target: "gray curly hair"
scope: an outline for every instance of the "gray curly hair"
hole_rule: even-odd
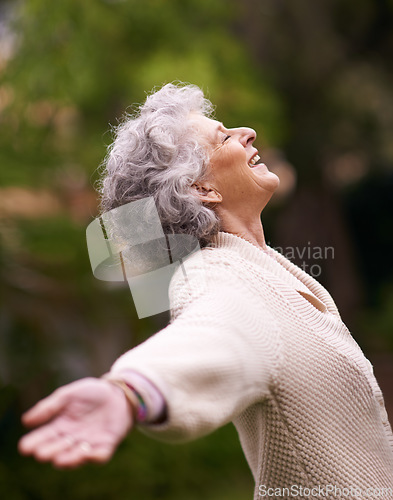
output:
[[[206,246],[219,229],[219,220],[211,206],[202,203],[192,186],[196,182],[204,178],[209,162],[207,149],[198,142],[197,134],[189,119],[190,112],[197,112],[210,117],[213,110],[211,102],[205,98],[201,89],[194,85],[176,84],[167,84],[149,96],[134,116],[127,114],[124,120],[115,130],[116,135],[103,164],[102,179],[98,185],[101,196],[101,213],[140,199],[153,196],[165,235],[166,234],[186,234],[195,236],[199,240],[201,247]]]

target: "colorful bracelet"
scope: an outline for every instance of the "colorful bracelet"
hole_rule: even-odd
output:
[[[148,412],[147,407],[142,397],[139,393],[132,385],[125,381],[125,383],[130,390],[134,392],[134,393],[138,399],[137,412],[137,421],[141,423],[146,422],[148,416]]]
[[[112,375],[109,373],[104,375],[100,377],[115,385],[122,389],[131,407],[134,419],[139,423],[143,423],[147,421],[148,413],[147,407],[142,397],[135,388],[128,383],[124,380],[116,379],[112,378]]]

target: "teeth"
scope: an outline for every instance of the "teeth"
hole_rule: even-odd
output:
[[[260,156],[258,154],[256,155],[249,161],[249,165],[252,166],[253,166],[260,160]]]

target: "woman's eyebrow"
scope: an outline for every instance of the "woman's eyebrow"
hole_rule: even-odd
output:
[[[216,138],[218,138],[218,134],[219,132],[226,133],[224,132],[225,128],[222,122],[218,123],[218,124],[216,128]]]

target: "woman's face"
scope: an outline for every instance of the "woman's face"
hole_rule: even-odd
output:
[[[201,183],[205,187],[210,187],[217,191],[222,197],[221,206],[234,209],[239,206],[250,205],[257,207],[261,211],[267,203],[279,184],[279,179],[262,163],[258,163],[259,159],[258,151],[253,145],[256,135],[255,130],[245,127],[226,129],[222,123],[199,114],[192,114],[191,119],[193,124],[201,138],[201,143],[209,149],[210,163],[205,183]]]

